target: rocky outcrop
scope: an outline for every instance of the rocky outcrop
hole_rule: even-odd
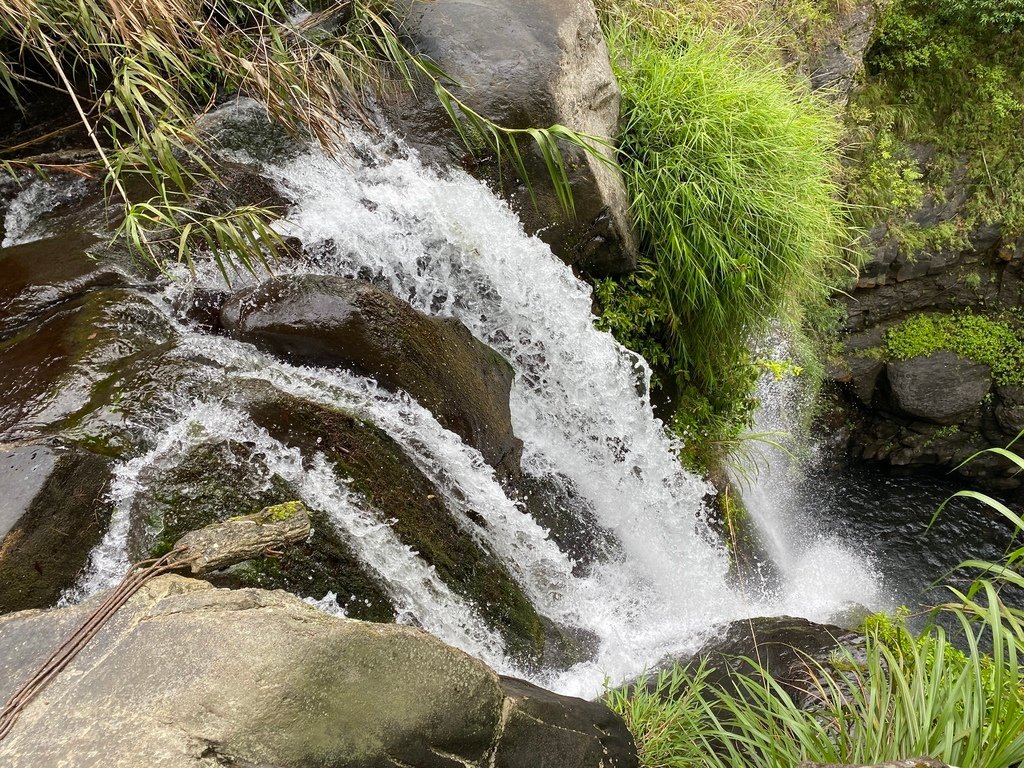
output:
[[[763,617],[737,621],[729,624],[719,636],[702,647],[688,664],[693,668],[704,662],[710,670],[706,680],[711,687],[742,693],[742,686],[736,686],[735,675],[757,675],[763,670],[790,695],[797,707],[813,709],[821,696],[814,683],[818,665],[828,667],[846,654],[855,659],[864,657],[864,637],[858,633],[837,626],[815,623],[802,618],[784,617]]]
[[[822,11],[828,17],[812,30],[803,25],[796,19],[792,21],[804,43],[799,69],[808,77],[812,90],[845,106],[857,78],[864,66],[864,58],[876,27],[889,0],[857,0],[853,2],[837,3]]]
[[[104,498],[110,478],[109,461],[88,452],[59,445],[21,444],[5,446],[0,453],[0,613],[49,606],[56,602],[64,589],[71,587],[85,564],[90,550],[100,539],[108,524],[111,508]]]
[[[977,414],[992,385],[990,366],[974,363],[948,351],[939,351],[928,355],[889,362],[886,367],[893,404],[907,415],[943,425],[952,425],[963,421]]]
[[[544,622],[501,561],[480,539],[473,528],[482,524],[448,510],[443,493],[387,434],[373,424],[355,414],[314,404],[284,394],[254,399],[248,410],[254,421],[276,439],[307,454],[322,453],[339,473],[391,527],[400,540],[433,567],[439,578],[455,592],[477,606],[482,616],[504,637],[510,654],[526,663],[539,659],[546,643]]]
[[[929,191],[905,220],[878,223],[868,236],[866,247],[869,257],[852,288],[839,296],[847,315],[843,355],[831,373],[846,406],[850,456],[883,463],[902,472],[924,469],[956,472],[977,484],[996,489],[1020,488],[1023,480],[1012,463],[990,453],[964,464],[965,460],[986,448],[1006,445],[1016,437],[1024,423],[1014,387],[993,386],[987,368],[957,358],[950,351],[904,361],[886,361],[883,352],[884,332],[916,314],[969,312],[997,317],[1024,304],[1024,238],[1007,234],[999,223],[982,223],[969,211],[972,186],[964,163],[953,169],[942,192]],[[934,148],[917,144],[909,148],[921,174],[927,174],[935,154]]]
[[[197,445],[178,458],[171,467],[150,467],[139,476],[141,488],[133,503],[129,537],[129,558],[134,561],[164,554],[182,537],[193,531],[296,498],[298,492],[278,475],[268,471],[251,447],[231,440]],[[205,579],[219,586],[285,589],[301,597],[320,599],[332,592],[349,617],[373,621],[394,621],[395,611],[384,583],[355,553],[323,510],[309,510],[313,528],[313,536],[278,553],[254,557],[234,567],[207,575]]]
[[[436,768],[530,768],[549,763],[564,768],[634,768],[637,764],[633,743],[623,723],[604,706],[553,694],[497,675],[479,661],[416,629],[341,619],[322,614],[288,594],[251,589],[227,591],[177,576],[164,576],[147,584],[24,710],[0,749],[6,768],[31,768],[57,764],[73,768],[199,768],[218,765],[296,768],[318,765]],[[0,621],[0,701],[5,701],[92,608],[88,605],[52,611],[19,613]]]
[[[427,316],[395,297],[365,282],[332,276],[294,275],[272,279],[232,296],[221,310],[222,327],[230,334],[297,363],[345,367],[376,379],[384,388],[404,390],[435,415],[441,425],[459,434],[467,444],[480,450],[487,462],[505,476],[518,474],[522,445],[512,432],[509,398],[514,372],[501,355],[473,337],[460,320]]]
[[[591,0],[439,0],[423,3],[405,1],[398,12],[403,30],[421,54],[426,55],[451,77],[455,94],[477,112],[509,128],[547,127],[556,123],[607,140],[617,137],[620,94],[609,63],[607,48]],[[594,274],[613,274],[633,269],[637,260],[637,244],[628,212],[629,202],[618,168],[567,145],[562,147],[575,203],[575,220],[561,211],[544,162],[526,138],[521,145],[537,201],[535,207],[526,188],[507,165],[500,172],[495,159],[471,157],[444,109],[425,86],[416,97],[408,96],[390,105],[386,111],[401,133],[429,159],[446,164],[462,159],[470,171],[503,190],[530,233],[537,233],[566,262]]]

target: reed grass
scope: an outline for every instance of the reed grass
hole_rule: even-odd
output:
[[[269,116],[297,136],[311,137],[330,153],[344,142],[344,126],[356,120],[370,126],[362,105],[374,93],[426,84],[435,92],[471,150],[491,152],[529,182],[520,144],[533,142],[545,162],[560,203],[571,212],[573,200],[559,146],[566,141],[603,157],[596,140],[563,127],[508,129],[469,108],[458,96],[456,84],[429,60],[411,53],[394,29],[386,0],[348,0],[325,12],[294,16],[292,3],[281,0],[12,0],[0,5],[0,41],[7,44],[0,56],[0,86],[18,100],[26,85],[45,85],[68,96],[95,155],[91,162],[64,168],[17,154],[18,148],[0,148],[0,161],[9,172],[74,170],[99,176],[123,214],[120,232],[139,254],[160,266],[171,260],[190,260],[193,247],[214,250],[221,262],[250,267],[275,256],[281,245],[269,225],[279,212],[256,206],[209,214],[191,192],[200,178],[217,178],[211,148],[195,128],[196,117],[229,94],[250,98],[262,104]],[[153,195],[143,199],[129,193],[132,177],[139,177]]]

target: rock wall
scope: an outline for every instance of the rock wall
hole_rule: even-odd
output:
[[[1024,300],[1024,238],[1005,234],[999,222],[975,225],[963,238],[925,250],[907,248],[891,225],[880,224],[869,234],[868,261],[860,269],[858,280],[842,298],[847,314],[842,357],[832,374],[847,407],[850,430],[849,450],[852,456],[902,469],[931,469],[958,473],[988,488],[1017,489],[1023,484],[1011,461],[987,454],[961,467],[965,460],[984,448],[1007,445],[1024,427],[1024,388],[993,383],[990,369],[945,351],[907,360],[887,360],[880,354],[886,332],[916,314],[962,312],[994,316],[1018,308]],[[926,233],[940,226],[963,227],[969,188],[963,167],[957,171],[941,199],[929,194],[904,223]],[[928,147],[917,147],[915,154],[921,169],[925,171],[933,153]]]

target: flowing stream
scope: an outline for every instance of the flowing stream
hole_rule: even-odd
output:
[[[710,489],[703,479],[683,471],[646,394],[651,374],[645,363],[593,326],[590,289],[538,239],[525,235],[515,214],[481,183],[456,170],[443,174],[423,166],[412,153],[383,151],[374,141],[356,136],[348,156],[336,161],[313,151],[263,169],[295,203],[280,230],[303,240],[304,257],[280,270],[368,278],[426,313],[459,318],[476,337],[505,355],[516,370],[510,405],[515,433],[524,443],[523,469],[530,477],[567,479],[621,544],[621,552],[579,572],[539,525],[507,496],[483,458],[403,393],[385,392],[374,381],[342,371],[289,365],[246,344],[202,331],[174,318],[168,306],[178,293],[199,287],[223,288],[223,279],[211,268],[187,274],[153,298],[181,336],[174,354],[217,361],[205,374],[215,394],[195,396],[195,389],[166,393],[176,417],[148,426],[150,450],[118,466],[112,494],[117,510],[105,540],[93,551],[90,569],[68,599],[79,599],[115,582],[126,566],[130,511],[150,472],[171,465],[192,446],[228,439],[245,440],[262,459],[261,472],[288,478],[308,505],[324,510],[358,557],[385,582],[402,621],[416,624],[508,673],[521,674],[557,691],[592,696],[605,679],[626,680],[663,659],[692,651],[724,622],[752,615],[795,614],[822,621],[858,602],[877,609],[885,603],[870,565],[833,538],[813,536],[813,525],[785,504],[759,502],[785,490],[788,479],[774,468],[761,475],[747,496],[785,577],[774,589],[753,592],[735,587],[726,550],[708,531],[704,498]],[[259,428],[231,398],[233,385],[255,379],[309,401],[342,405],[369,418],[394,439],[440,490],[456,515],[475,510],[488,522],[479,532],[541,614],[596,636],[594,657],[565,671],[517,669],[470,603],[454,595],[415,552],[403,545],[368,502],[336,476],[326,457],[318,453],[310,463]],[[317,606],[343,613],[345,596],[326,595]],[[773,400],[770,394],[762,417],[771,420]],[[239,275],[232,288],[254,278]]]

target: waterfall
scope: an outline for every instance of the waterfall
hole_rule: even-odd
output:
[[[148,468],[172,463],[198,441],[243,438],[256,446],[268,469],[290,481],[309,505],[325,511],[360,559],[386,583],[402,620],[415,623],[505,672],[522,675],[558,691],[592,697],[606,679],[624,681],[664,659],[693,651],[721,623],[747,616],[787,612],[823,621],[846,602],[844,595],[816,594],[820,573],[794,566],[781,593],[753,598],[731,586],[728,553],[708,532],[703,498],[710,489],[704,480],[680,468],[673,443],[652,410],[647,392],[651,373],[644,362],[594,326],[590,289],[537,238],[526,236],[515,214],[484,185],[459,171],[440,172],[424,166],[412,152],[387,154],[376,141],[357,135],[341,161],[312,150],[262,170],[296,203],[279,226],[282,234],[301,238],[305,255],[274,268],[279,272],[314,272],[372,280],[425,313],[459,318],[477,338],[501,352],[516,370],[510,405],[514,432],[524,442],[523,471],[534,478],[566,478],[593,509],[598,522],[616,536],[622,550],[578,573],[541,526],[510,499],[483,458],[405,394],[383,391],[374,381],[342,370],[290,365],[238,341],[209,334],[174,318],[169,308],[177,294],[197,288],[224,288],[223,277],[206,264],[151,298],[181,334],[174,354],[215,362],[205,394],[171,393],[179,419],[152,428],[149,451],[119,465],[112,494],[116,509],[110,531],[92,556],[91,567],[69,599],[77,599],[113,582],[125,568],[128,518]],[[418,555],[402,545],[360,494],[337,479],[325,456],[319,455],[304,468],[298,452],[271,438],[230,401],[233,385],[255,378],[305,400],[344,407],[367,417],[389,435],[444,495],[452,514],[481,513],[487,524],[475,532],[502,561],[541,615],[595,635],[598,645],[592,658],[565,671],[516,669],[472,605],[452,594]],[[329,594],[314,604],[338,611]],[[254,279],[240,274],[231,287]]]
[[[789,374],[778,376],[766,369],[759,378],[753,433],[758,436],[740,461],[750,468],[745,472],[731,474],[775,577],[760,587],[779,612],[803,615],[816,615],[839,612],[844,608],[866,607],[873,610],[892,607],[890,597],[881,591],[881,576],[870,560],[836,535],[824,529],[816,503],[823,495],[820,489],[806,487],[805,472],[817,459],[818,447],[806,432],[801,419],[813,404],[801,376]],[[792,350],[786,334],[774,327],[757,347],[765,357],[782,362],[793,358]]]

